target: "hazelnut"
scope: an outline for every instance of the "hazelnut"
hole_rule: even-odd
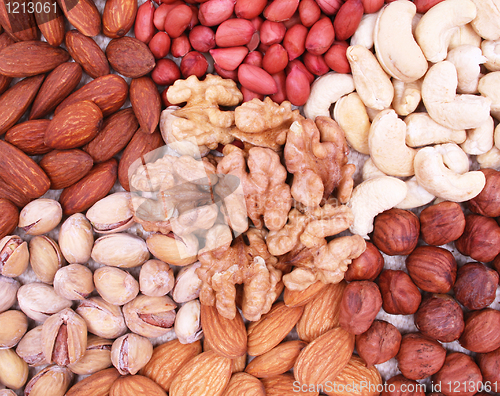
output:
[[[345,280],[349,282],[363,280],[374,281],[383,269],[384,265],[384,260],[382,255],[375,245],[369,242],[366,242],[366,250],[357,258],[353,259],[344,276]]]
[[[403,336],[399,352],[396,356],[399,368],[402,373],[406,378],[414,380],[423,379],[437,372],[443,365],[446,355],[446,351],[439,342],[428,337],[420,333],[411,333]]]
[[[356,281],[348,284],[345,289],[341,300],[339,318],[339,323],[341,327],[352,334],[361,334],[368,330],[382,306],[382,299],[379,288],[374,282],[366,281]]]
[[[372,239],[374,244],[384,253],[390,255],[409,255],[417,245],[420,229],[420,224],[417,216],[411,211],[394,208],[383,212],[376,216],[374,222],[374,227]]]
[[[454,243],[459,252],[466,256],[469,256],[475,260],[482,262],[491,262],[500,252],[500,227],[494,219],[474,214],[466,215],[466,224],[464,232]]]
[[[444,294],[436,294],[425,297],[414,317],[415,324],[421,333],[442,342],[451,342],[457,340],[463,332],[465,326],[463,316],[463,312],[460,306],[451,296]]]
[[[459,238],[462,234],[465,228],[465,217],[459,204],[455,202],[444,201],[435,205],[430,206],[423,210],[420,215],[420,229],[422,239],[428,244],[438,246],[451,242]]]
[[[385,321],[381,321],[375,320],[370,327],[365,333],[356,336],[356,349],[360,357],[365,361],[367,366],[384,363],[385,362],[396,356],[399,350],[402,337],[398,329],[392,324]]]
[[[457,300],[459,302],[467,308],[471,310],[479,310],[485,308],[495,300],[497,286],[499,282],[499,276],[497,272],[487,267],[481,263],[474,262],[463,265],[457,272],[457,279],[453,289]]]
[[[489,217],[496,217],[500,216],[500,172],[493,169],[481,169],[480,171],[484,173],[486,180],[485,186],[479,194],[468,202],[468,206],[471,211],[478,214]]]
[[[443,248],[431,246],[418,246],[406,259],[406,266],[409,274],[414,283],[421,289],[433,293],[445,293],[449,292],[455,283],[457,270],[457,264],[452,254],[447,250]]]
[[[438,372],[432,376],[432,380],[436,388],[440,387],[441,392],[446,396],[454,396],[458,394],[465,396],[471,396],[475,394],[477,389],[481,389],[482,376],[479,368],[470,356],[459,352],[455,352],[448,355],[445,360],[444,364]]]
[[[425,385],[412,380],[406,379],[401,373],[387,380],[382,393],[381,392],[381,396],[425,396]]]
[[[483,382],[490,382],[493,390],[499,389],[500,385],[500,348],[485,354],[477,354],[476,359],[482,374],[483,378]]]
[[[379,278],[378,283],[383,299],[383,308],[387,313],[392,314],[410,315],[416,313],[421,301],[421,296],[420,292],[409,276],[404,271],[396,270],[384,270]]]
[[[488,353],[500,347],[500,333],[498,330],[500,327],[500,311],[488,308],[478,311],[472,311],[466,318],[464,330],[459,340],[460,344],[465,348],[473,352],[482,353]]]

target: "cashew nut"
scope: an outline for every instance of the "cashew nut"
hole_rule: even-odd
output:
[[[351,68],[355,88],[363,102],[366,106],[374,109],[381,110],[390,107],[394,94],[394,90],[391,81],[380,65],[375,56],[371,51],[360,45],[348,47],[346,54]]]
[[[410,82],[418,80],[424,75],[427,70],[428,66],[425,56],[413,37],[412,30],[412,22],[413,18],[416,13],[416,7],[414,3],[408,0],[398,0],[388,4],[382,10],[377,19],[374,32],[374,42],[377,58],[385,71],[390,75],[404,82]]]
[[[372,48],[374,44],[374,30],[378,15],[381,11],[376,12],[378,13],[364,14],[354,34],[351,38],[350,43],[352,45],[361,45],[368,49]]]
[[[496,147],[500,149],[500,128],[497,124],[497,126],[494,131],[494,143]]]
[[[382,176],[364,181],[354,188],[351,198],[347,205],[351,208],[354,216],[354,222],[349,228],[352,233],[359,235],[366,239],[369,239],[368,235],[373,229],[373,220],[376,215],[395,206],[405,198],[407,191],[406,185],[402,180],[388,176]]]
[[[406,123],[400,119],[394,110],[390,109],[386,109],[379,113],[372,123],[368,138],[370,155],[375,165],[384,173],[391,176],[411,176],[414,174],[413,165],[413,161],[416,151],[406,145],[405,141],[406,133]]]
[[[353,92],[343,97],[336,103],[333,111],[335,120],[343,130],[348,144],[357,151],[364,154],[369,154],[368,139],[368,135],[370,128],[370,121],[364,104],[357,93]]]
[[[411,147],[416,147],[444,143],[455,143],[459,144],[464,142],[467,136],[465,130],[453,130],[437,123],[426,113],[413,113],[405,117],[404,121],[406,124],[406,144]]]
[[[368,158],[365,162],[362,169],[362,179],[363,181],[382,176],[386,176],[386,174],[379,170],[376,166],[371,158]]]
[[[487,59],[483,56],[480,48],[469,45],[464,45],[451,50],[448,54],[446,60],[454,64],[457,71],[458,82],[457,91],[458,93],[477,94],[478,82],[481,75],[480,69],[480,65],[486,62]]]
[[[448,48],[449,51],[453,49],[462,45],[472,45],[479,48],[481,45],[482,38],[478,35],[472,27],[470,23],[468,23],[457,28],[452,35]]]
[[[489,40],[495,40],[500,38],[500,2],[497,0],[473,0],[477,9],[477,14],[471,24],[475,31],[483,38]]]
[[[435,5],[424,14],[417,26],[415,33],[416,40],[428,61],[435,63],[444,60],[446,57],[448,48],[451,38],[457,27],[464,25],[472,21],[476,16],[476,5],[470,0],[445,0]]]
[[[353,78],[350,74],[342,74],[334,72],[330,72],[320,77],[312,84],[309,97],[303,108],[305,116],[313,120],[318,116],[325,116],[330,117],[330,106],[337,101],[343,96],[352,92],[355,88]]]
[[[418,184],[416,177],[415,176],[404,182],[408,190],[405,199],[394,207],[401,209],[411,209],[419,207],[427,204],[432,201],[436,197],[430,193]]]
[[[500,71],[497,72],[492,72],[488,73],[479,80],[478,89],[481,95],[491,100],[491,115],[500,121]]]
[[[456,90],[458,83],[457,71],[454,65],[448,61],[442,61],[432,66],[428,71],[422,83],[422,99],[427,110],[432,119],[438,123],[448,128],[458,130],[475,128],[485,121],[489,117],[491,100],[484,97],[466,94],[456,95]],[[480,80],[479,87],[479,91],[481,92],[480,84],[486,76]],[[455,0],[445,0],[444,2]]]
[[[487,153],[493,147],[494,143],[494,121],[492,117],[488,117],[488,119],[483,123],[476,128],[471,129],[467,131],[467,138],[465,142],[461,146],[464,152],[471,155],[478,155]]]
[[[434,146],[434,147],[442,156],[443,161],[444,165],[452,171],[459,174],[463,174],[469,171],[469,159],[467,155],[457,144],[452,143],[443,144]]]
[[[495,145],[491,150],[484,154],[478,155],[476,159],[481,169],[485,168],[489,168],[496,169],[500,168],[500,151]]]
[[[490,71],[500,71],[500,40],[490,41],[492,40],[484,40],[481,44],[482,55],[483,54],[487,60],[484,66]]]
[[[380,112],[384,110],[382,108],[382,110],[366,107],[366,111],[368,115],[370,122],[374,122],[373,121]]]
[[[483,173],[478,171],[467,172],[463,174],[459,174],[446,167],[443,161],[443,155],[439,152],[439,148],[435,147],[426,147],[418,151],[415,157],[414,166],[415,164],[415,175],[419,184],[429,192],[440,198],[457,202],[462,202],[471,199],[480,193],[485,184],[485,177]]]
[[[392,81],[394,89],[394,98],[392,104],[392,106],[398,115],[405,116],[414,112],[421,100],[421,80],[406,83],[397,79],[393,78]]]

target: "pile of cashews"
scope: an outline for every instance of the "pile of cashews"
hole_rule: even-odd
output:
[[[480,171],[469,171],[469,155],[474,155],[481,168],[500,168],[500,126],[495,127],[494,117],[500,120],[500,0],[445,0],[432,7],[424,14],[417,14],[415,4],[408,0],[398,0],[388,4],[377,13],[365,15],[352,39],[346,54],[353,74],[327,73],[313,83],[310,96],[304,107],[305,117],[313,119],[319,115],[330,116],[330,106],[334,104],[333,117],[345,132],[347,142],[355,151],[370,155],[363,168],[363,182],[356,186],[348,204],[354,212],[355,220],[349,231],[367,238],[373,228],[373,219],[378,213],[391,208],[411,209],[427,204],[435,199],[463,202],[475,197],[485,186],[485,175]],[[482,75],[481,64],[488,72]]]

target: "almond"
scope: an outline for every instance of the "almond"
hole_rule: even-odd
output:
[[[329,331],[317,338],[302,350],[294,365],[294,376],[297,381],[302,384],[323,384],[327,381],[332,381],[343,369],[349,361],[352,355],[354,348],[355,336],[338,327]]]
[[[52,112],[56,107],[60,103],[67,97],[80,82],[82,75],[82,68],[77,62],[68,62],[62,64],[53,70],[47,77],[42,85],[38,94],[35,99],[31,108],[29,120],[41,118]]]
[[[108,0],[105,5],[102,17],[103,31],[104,35],[111,38],[116,38],[124,36],[127,34],[133,25],[135,20],[138,8],[137,1],[135,0]]]
[[[199,354],[182,367],[173,379],[169,392],[169,396],[201,396],[205,395],[216,396],[222,395],[231,377],[231,360],[216,354],[213,350]]]
[[[143,131],[152,134],[157,127],[159,122],[161,111],[161,98],[157,87],[150,77],[140,77],[142,78],[133,79],[130,85],[130,99],[134,112]]]
[[[65,50],[59,47],[53,47],[48,43],[40,41],[22,41],[6,47],[0,53],[0,74],[10,77],[27,77],[42,74],[52,70],[61,64],[69,60],[70,56]]]
[[[382,388],[382,379],[380,374],[375,366],[367,367],[365,362],[360,357],[353,355],[346,366],[344,368],[332,382],[330,386],[325,387],[324,391],[327,395],[336,396],[374,396],[379,395]]]
[[[42,83],[44,76],[40,75],[23,79],[9,89],[0,96],[0,135],[5,133],[9,129],[20,119],[34,99]]]
[[[234,319],[230,320],[220,315],[216,307],[201,304],[201,325],[203,329],[204,335],[210,344],[214,351],[223,356],[232,359],[245,354],[246,350],[247,337],[246,330],[241,314],[237,313]]]
[[[288,308],[282,301],[274,304],[270,311],[262,316],[260,320],[250,323],[248,330],[247,351],[250,356],[259,356],[271,350],[285,338],[299,320],[303,312],[303,307]]]
[[[15,41],[38,40],[39,38],[39,32],[33,14],[28,12],[30,0],[20,0],[17,2],[9,2],[9,8],[7,8],[5,0],[0,0],[0,23],[5,30]],[[17,3],[17,12],[14,12],[14,8]]]
[[[261,382],[264,384],[266,392],[266,396],[318,396],[320,392],[314,391],[307,391],[309,388],[306,384],[304,388],[301,387],[302,384],[297,384],[292,373],[287,373],[276,376],[262,379]],[[310,385],[314,386],[313,384]]]
[[[152,71],[155,66],[155,59],[149,48],[146,44],[135,38],[131,37],[124,37],[111,40],[106,49],[106,55],[109,62],[115,71],[127,77],[136,78],[142,77]]]
[[[103,119],[102,113],[100,109],[94,102],[88,101],[82,101],[71,104],[55,115],[45,133],[45,144],[50,147],[57,149],[69,149],[81,146],[91,141],[98,133],[102,125]]]
[[[71,150],[54,150],[46,154],[39,163],[41,168],[45,171],[49,178],[51,183],[51,189],[57,190],[69,187],[81,179],[92,169],[93,163],[92,158],[84,152],[78,149],[73,149]]]
[[[145,163],[144,159],[144,155],[164,145],[164,142],[158,129],[151,134],[144,133],[140,128],[134,135],[122,154],[119,165],[118,174],[119,182],[125,190],[129,191],[129,168],[138,158],[142,158],[142,162]]]
[[[119,111],[104,119],[102,127],[97,136],[82,149],[91,156],[95,163],[103,162],[111,158],[125,148],[138,128],[139,124],[132,108],[130,107]]]
[[[79,212],[83,212],[108,194],[115,182],[117,173],[117,162],[114,158],[105,162],[95,165],[88,174],[79,181],[71,186],[64,189],[60,196],[59,201],[63,209],[64,215],[70,215]]]
[[[4,33],[0,35],[0,51],[15,42],[7,33]],[[0,75],[0,94],[1,94],[6,91],[9,87],[13,79],[11,77],[7,77],[2,75]]]
[[[266,19],[271,21],[278,22],[285,21],[291,18],[297,9],[299,5],[299,0],[273,0],[265,9],[263,14]]]
[[[102,370],[85,378],[77,383],[67,391],[66,396],[108,396],[111,388],[113,384],[120,376],[119,372],[114,368],[107,368],[109,369]]]
[[[246,373],[237,373],[233,374],[222,396],[266,396],[265,390],[264,386],[258,379],[251,375]]]
[[[101,19],[100,14],[93,1],[91,0],[57,0],[64,14],[70,23],[72,25],[83,34],[87,36],[93,37],[97,35],[101,32]]]
[[[268,352],[254,358],[246,367],[245,372],[259,378],[266,378],[275,376],[286,372],[293,368],[295,362],[301,351],[307,344],[306,342],[297,340],[285,342],[280,344]]]
[[[337,284],[329,284],[319,293],[314,296],[311,301],[306,304],[304,308],[304,313],[297,324],[296,329],[300,339],[307,342],[312,341],[332,328],[339,326],[339,321],[340,305],[343,293],[347,283],[343,281]]]
[[[19,216],[19,211],[15,204],[9,200],[4,198],[0,198],[0,239],[10,234],[14,231],[18,224]]]
[[[63,14],[57,3],[49,3],[51,7],[47,7],[47,3],[42,0],[35,0],[35,13],[34,13],[37,25],[43,35],[49,44],[57,48],[64,40],[65,34],[65,22]],[[40,3],[40,6],[36,5]]]
[[[247,354],[246,353],[236,358],[232,359],[232,373],[242,372],[245,370],[247,358]],[[203,350],[204,352],[212,350],[214,350],[213,346],[210,343],[206,337],[205,337],[203,341]]]
[[[166,396],[166,394],[160,386],[156,383],[150,379],[141,375],[121,376],[114,382],[109,392],[109,396],[141,395],[154,396]]]
[[[171,383],[178,372],[185,364],[201,352],[201,341],[196,341],[190,344],[182,344],[177,339],[169,341],[154,348],[152,358],[140,372],[140,374],[146,376],[160,385],[165,391],[169,391]]]
[[[108,62],[105,54],[92,38],[87,37],[76,30],[67,31],[65,38],[65,43],[69,53],[77,63],[81,65],[87,74],[93,78],[101,77],[107,75],[110,71]]]
[[[73,103],[85,100],[90,100],[100,107],[104,117],[109,116],[119,109],[126,101],[128,94],[128,85],[122,77],[114,74],[108,74],[108,75],[97,78],[82,87],[63,100],[55,110],[55,115],[67,106]]]
[[[285,288],[284,295],[284,299],[285,305],[289,307],[304,306],[327,285],[318,280],[307,288],[301,291],[293,291]]]
[[[5,136],[5,140],[18,148],[28,155],[35,155],[46,154],[52,149],[44,144],[44,138],[45,132],[51,120],[41,119],[43,120],[33,120],[20,123],[8,130]]]
[[[12,201],[17,207],[22,208],[28,204],[32,200],[25,195],[15,187],[9,184],[2,179],[0,179],[0,198],[8,199]]]

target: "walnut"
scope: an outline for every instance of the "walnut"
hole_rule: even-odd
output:
[[[247,243],[242,235],[238,236],[231,245],[231,232],[228,226],[222,225],[216,225],[207,232],[205,247],[199,251],[198,258],[202,265],[195,271],[203,283],[200,292],[200,302],[206,305],[215,306],[220,314],[229,319],[233,319],[236,314],[236,284],[243,284],[242,314],[248,320],[255,321],[260,319],[261,315],[269,311],[278,294],[277,286],[281,278],[281,271],[273,267],[277,262],[276,258],[269,253],[261,231],[252,227],[246,233]]]
[[[256,98],[242,104],[235,109],[235,122],[236,128],[232,130],[231,134],[236,138],[246,143],[249,143],[255,146],[270,148],[277,151],[285,144],[288,130],[293,122],[302,118],[297,110],[292,111],[290,102],[284,101],[279,105],[271,100],[268,96],[262,101]]]
[[[287,170],[294,175],[291,191],[293,198],[306,206],[314,207],[321,204],[322,199],[327,199],[342,181],[342,199],[347,199],[345,189],[349,187],[348,180],[352,167],[341,170],[347,163],[348,148],[343,131],[334,120],[327,117],[319,116],[314,121],[303,119],[292,124],[288,133],[284,153]]]
[[[167,144],[173,144],[177,141],[189,140],[194,142],[200,147],[200,151],[205,154],[211,149],[216,149],[219,143],[226,145],[235,139],[229,132],[234,128],[234,111],[223,111],[218,106],[236,106],[242,101],[243,97],[235,82],[229,79],[224,79],[219,76],[209,74],[202,82],[196,76],[192,75],[185,80],[178,80],[167,90],[167,98],[170,103],[177,104],[187,102],[185,106],[181,108],[175,106],[167,108],[162,114],[160,125],[163,138]]]

